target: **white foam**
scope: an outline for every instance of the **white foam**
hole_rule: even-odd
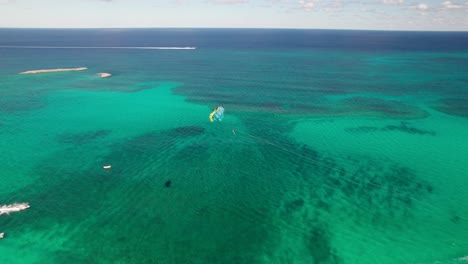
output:
[[[140,49],[159,50],[194,50],[198,48],[194,47],[100,47],[86,46],[82,47],[76,46],[0,46],[0,48],[11,48],[28,49],[26,48],[35,49]]]

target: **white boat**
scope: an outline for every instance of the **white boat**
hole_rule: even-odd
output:
[[[13,204],[0,206],[0,215],[5,214],[9,215],[10,213],[14,212],[18,212],[26,209],[30,207],[28,203],[15,203]]]

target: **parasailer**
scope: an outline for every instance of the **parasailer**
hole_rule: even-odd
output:
[[[213,122],[218,121],[222,121],[224,117],[224,108],[222,106],[218,106],[209,116],[210,121]]]

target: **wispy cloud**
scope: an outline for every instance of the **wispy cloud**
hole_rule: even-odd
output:
[[[416,8],[420,10],[423,10],[424,11],[429,9],[429,6],[427,4],[421,3],[417,5],[416,4]]]
[[[443,8],[448,9],[459,9],[464,8],[463,4],[460,4],[454,3],[450,1],[446,1],[442,3]]]
[[[11,4],[15,2],[15,0],[0,0],[0,5],[4,5]]]
[[[404,3],[404,0],[383,0],[383,3],[387,5],[399,5]]]
[[[215,0],[211,2],[213,2],[223,4],[244,4],[250,2],[247,0]]]
[[[300,0],[299,3],[302,9],[306,11],[311,11],[317,5],[315,4],[321,0]]]
[[[117,19],[109,15],[108,19],[103,19],[107,14],[94,17],[92,13],[88,15],[95,18],[95,25],[107,24],[109,20],[116,25],[130,21],[133,26],[193,26],[229,26],[250,25],[254,27],[303,27],[326,28],[421,29],[447,29],[468,30],[468,0],[159,0],[144,0],[136,4],[128,0],[87,0],[88,6],[95,5],[99,8],[107,7],[108,13],[121,12]],[[0,26],[20,24],[19,19],[27,8],[34,8],[29,6],[27,0],[0,0]],[[79,13],[69,12],[66,16],[56,10],[68,10],[68,2],[53,0],[43,0],[42,6],[54,6],[49,10],[44,9],[51,21],[56,21],[63,15],[60,19],[66,21]],[[125,13],[125,6],[139,11]],[[30,21],[30,13],[20,21]],[[408,27],[408,21],[413,22],[412,26]],[[78,4],[79,0],[71,1]],[[88,25],[76,24],[81,27]],[[38,18],[37,21],[47,21]],[[27,26],[32,26],[27,23],[23,23]],[[51,22],[47,25],[55,25]]]

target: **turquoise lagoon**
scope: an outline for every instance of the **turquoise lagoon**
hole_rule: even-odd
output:
[[[195,50],[64,49],[0,48],[0,127],[1,203],[30,202],[29,210],[0,217],[0,231],[7,235],[0,242],[0,262],[5,263],[464,263],[468,254],[468,91],[468,54],[464,51],[303,49],[199,48]],[[25,75],[16,74],[24,70],[82,66],[90,68],[86,71]],[[210,123],[207,116],[219,104],[227,110],[223,122]],[[97,72],[111,72],[112,78],[98,78]]]

